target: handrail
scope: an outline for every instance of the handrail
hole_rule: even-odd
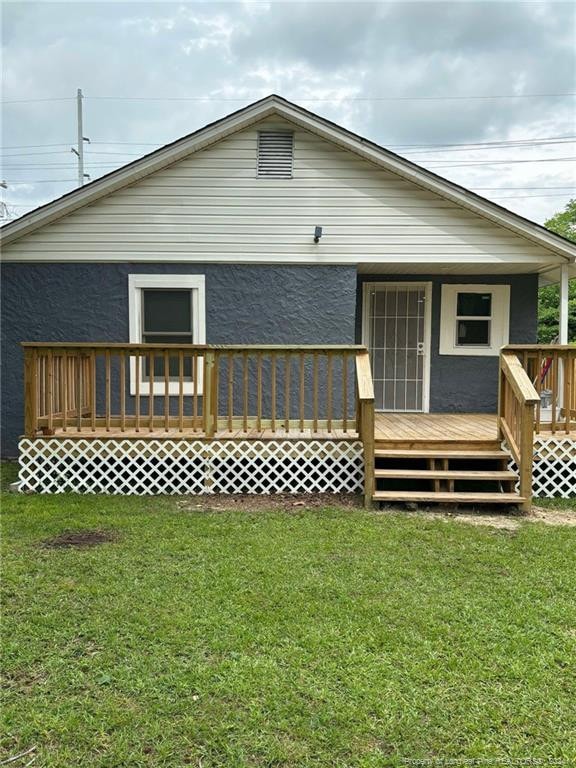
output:
[[[534,408],[541,401],[538,393],[515,353],[504,349],[500,355],[499,398],[498,421],[500,438],[505,440],[518,467],[519,475],[520,496],[524,499],[521,506],[525,512],[531,510],[534,437]]]
[[[536,404],[541,399],[521,364],[517,356],[505,351],[502,353],[501,360],[505,373],[514,391],[517,398],[524,404]]]
[[[303,351],[308,352],[335,351],[356,351],[361,352],[366,351],[365,345],[347,345],[329,344],[323,345],[237,344],[188,344],[103,342],[21,342],[20,346],[24,348],[51,349],[63,348],[78,349],[132,349],[136,350],[171,349],[175,350],[180,349],[206,351],[210,350],[237,351],[269,351],[296,352]]]

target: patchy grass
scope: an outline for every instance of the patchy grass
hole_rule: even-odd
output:
[[[571,766],[576,760],[576,637],[575,528],[526,523],[511,531],[399,513],[369,514],[360,509],[210,510],[179,506],[176,499],[5,495],[3,499],[3,726],[0,732],[0,760],[37,744],[39,767],[147,766],[178,768],[182,766],[373,767],[406,765],[408,760],[483,760],[502,765],[514,759],[551,761]],[[107,531],[114,539],[89,547],[46,548],[43,542],[72,532]]]

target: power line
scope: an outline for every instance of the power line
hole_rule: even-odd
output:
[[[334,97],[295,97],[293,101],[310,103],[373,102],[400,101],[434,101],[477,100],[522,99],[545,98],[566,98],[576,96],[576,92],[567,92],[563,93],[509,94],[453,95],[431,96],[356,96]],[[174,97],[164,96],[138,96],[134,97],[103,95],[99,96],[86,96],[85,98],[96,101],[101,100],[109,100],[129,102],[148,101],[164,102],[168,101],[187,102],[237,102],[244,103],[254,99],[247,97],[195,96]],[[4,105],[44,102],[74,101],[74,97],[49,97],[45,98],[6,100],[0,102]],[[259,96],[255,101],[266,97]]]
[[[467,167],[482,167],[506,164],[506,165],[519,164],[560,162],[570,162],[576,160],[576,156],[563,156],[565,157],[553,158],[517,159],[509,160],[483,160],[460,163],[456,162],[447,164],[441,159],[434,159],[430,158],[427,162],[434,163],[441,163],[438,165],[430,165],[429,170],[445,169]],[[49,163],[47,164],[25,164],[17,166],[3,165],[4,170],[13,170],[17,171],[28,170],[53,169],[66,169],[71,166],[66,164],[56,163]],[[122,168],[117,163],[111,162],[95,162],[86,165],[92,168]]]
[[[576,161],[576,156],[571,157],[549,158],[543,158],[520,160],[511,160],[481,161],[465,163],[459,163],[445,164],[430,166],[430,170],[434,170],[442,168],[476,167],[481,166],[490,166],[498,164],[516,164],[535,163],[558,162]],[[429,161],[432,162],[437,162],[442,163],[442,160]]]
[[[520,146],[558,142],[570,142],[576,140],[576,135],[561,135],[563,136],[540,137],[527,138],[529,139],[468,142],[404,144],[386,144],[387,148],[401,149],[450,148],[454,147],[459,148],[489,147]],[[111,141],[91,141],[91,145],[142,146],[150,146],[157,147],[164,146],[163,142],[128,142],[109,140]],[[0,150],[59,147],[68,147],[71,142],[56,144],[12,145],[0,147]]]

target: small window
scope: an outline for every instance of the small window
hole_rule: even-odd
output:
[[[489,346],[491,337],[492,293],[457,292],[456,321],[456,346]]]
[[[509,324],[510,287],[506,285],[454,285],[444,284],[442,288],[441,323],[440,332],[440,355],[498,355],[501,347],[508,343]]]
[[[204,276],[190,275],[129,275],[130,341],[134,343],[179,344],[205,344],[205,313]],[[164,393],[164,357],[159,355],[154,359],[154,392]],[[177,356],[170,356],[170,379],[169,392],[176,394],[179,390],[179,362]],[[184,357],[184,393],[193,392],[192,357]],[[149,359],[144,359],[141,369],[140,394],[149,394],[150,370]],[[136,368],[133,360],[131,367],[131,394],[136,392]],[[201,393],[201,366],[198,365],[197,392]]]
[[[286,131],[259,131],[258,138],[257,176],[271,178],[291,178],[293,171],[293,133]]]

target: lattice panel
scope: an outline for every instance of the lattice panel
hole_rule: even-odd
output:
[[[532,491],[534,497],[543,498],[569,498],[576,497],[576,440],[568,438],[540,438],[536,437],[534,443],[534,455]],[[519,472],[516,464],[512,459],[508,466],[515,472]],[[520,488],[517,483],[516,490]]]
[[[354,493],[362,491],[364,478],[362,444],[357,441],[263,441],[255,440],[233,441],[62,439],[35,440],[23,439],[20,443],[20,490],[24,492],[55,493],[100,493],[130,495],[230,493],[268,494],[273,493]]]

